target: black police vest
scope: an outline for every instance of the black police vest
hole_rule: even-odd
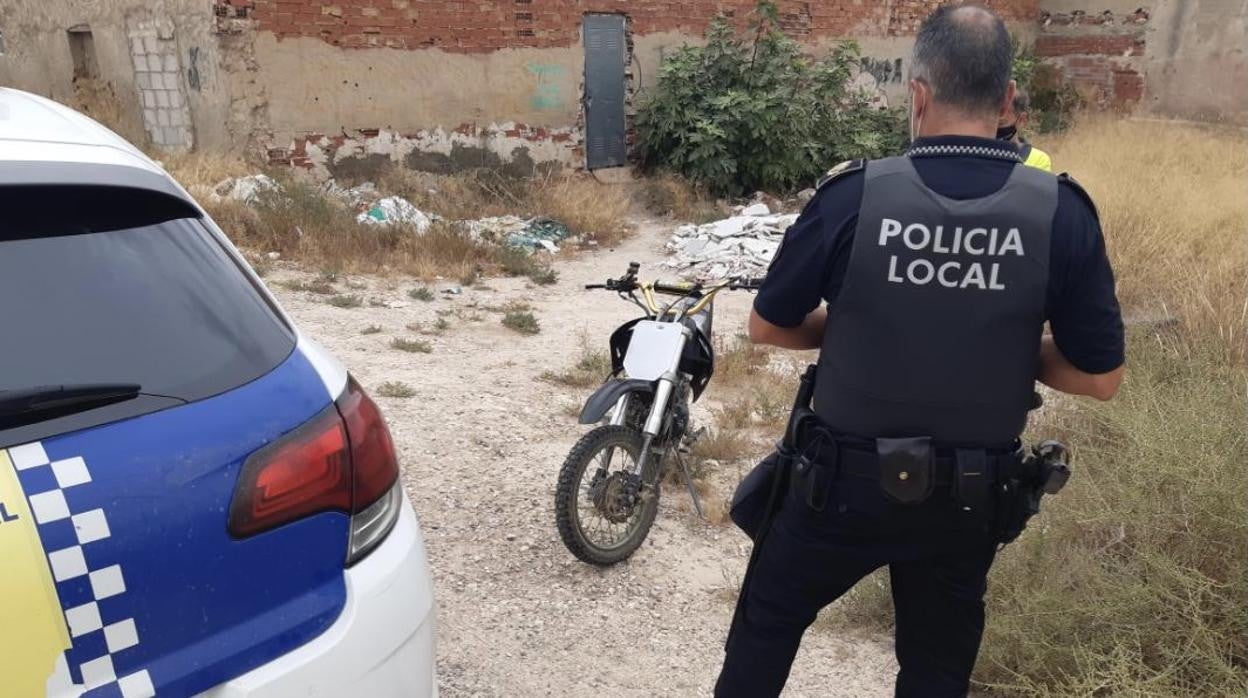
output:
[[[937,444],[983,446],[1009,443],[1023,432],[1032,403],[1047,292],[1050,236],[1057,204],[1057,179],[1053,175],[1019,164],[1001,190],[980,199],[956,200],[939,195],[924,184],[907,156],[869,162],[866,166],[864,192],[847,272],[839,295],[829,307],[815,390],[815,412],[836,431],[864,438],[930,436]]]

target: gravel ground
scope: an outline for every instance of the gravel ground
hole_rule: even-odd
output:
[[[456,296],[442,293],[455,282],[433,284],[437,299],[427,303],[407,297],[416,282],[353,276],[335,285],[366,300],[362,308],[334,308],[313,292],[284,290],[282,283],[314,276],[281,264],[266,280],[303,329],[338,356],[383,407],[399,449],[405,485],[420,517],[434,573],[437,599],[439,680],[442,696],[709,696],[719,668],[735,591],[749,555],[748,538],[729,525],[709,525],[697,519],[683,490],[669,487],[650,537],[631,560],[604,571],[576,561],[561,544],[554,526],[553,493],[558,466],[584,430],[569,413],[588,393],[541,381],[543,371],[563,369],[576,359],[582,337],[604,347],[610,331],[637,311],[608,293],[583,291],[581,285],[621,275],[629,261],[643,262],[643,277],[655,276],[670,227],[644,223],[636,236],[618,247],[558,262],[559,283],[539,288],[522,279],[491,279]],[[786,696],[889,696],[895,667],[888,638],[847,637],[822,629],[809,633],[794,666]],[[500,307],[516,300],[530,305],[542,326],[539,335],[522,336],[500,325]],[[749,296],[724,294],[715,325],[719,333],[740,331],[749,308]],[[715,493],[726,496],[745,467],[725,465],[710,484]],[[378,398],[378,385],[400,380],[417,390],[412,398]],[[431,353],[409,353],[389,347],[395,337],[422,339],[432,345]],[[450,327],[434,331],[440,311]],[[375,324],[382,332],[361,334]]]

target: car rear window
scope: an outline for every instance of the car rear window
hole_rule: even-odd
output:
[[[139,207],[128,222],[112,214],[105,225],[93,228],[91,212],[75,205],[72,212],[58,213],[55,207],[43,210],[44,225],[29,223],[40,218],[28,210],[23,229],[6,229],[0,221],[0,390],[75,383],[138,383],[144,394],[194,402],[249,382],[275,368],[293,349],[296,337],[200,219],[143,220]]]

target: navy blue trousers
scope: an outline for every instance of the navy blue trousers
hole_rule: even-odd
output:
[[[724,666],[714,691],[717,698],[779,696],[804,633],[821,609],[843,595],[865,576],[886,565],[889,569],[895,612],[895,651],[900,666],[895,689],[896,697],[965,697],[983,632],[986,577],[996,551],[989,534],[990,511],[968,514],[955,504],[947,488],[940,488],[923,504],[909,508],[887,501],[873,480],[847,478],[837,481],[822,513],[811,508],[794,492],[789,493],[762,547],[744,601],[731,634]]]

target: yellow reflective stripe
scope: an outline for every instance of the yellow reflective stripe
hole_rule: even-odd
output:
[[[1052,168],[1051,160],[1047,153],[1033,146],[1024,164],[1046,171],[1051,172]]]
[[[43,696],[60,654],[70,647],[70,640],[44,551],[38,537],[36,526],[7,451],[0,450],[0,558],[3,568],[0,578],[0,694],[8,696]]]

